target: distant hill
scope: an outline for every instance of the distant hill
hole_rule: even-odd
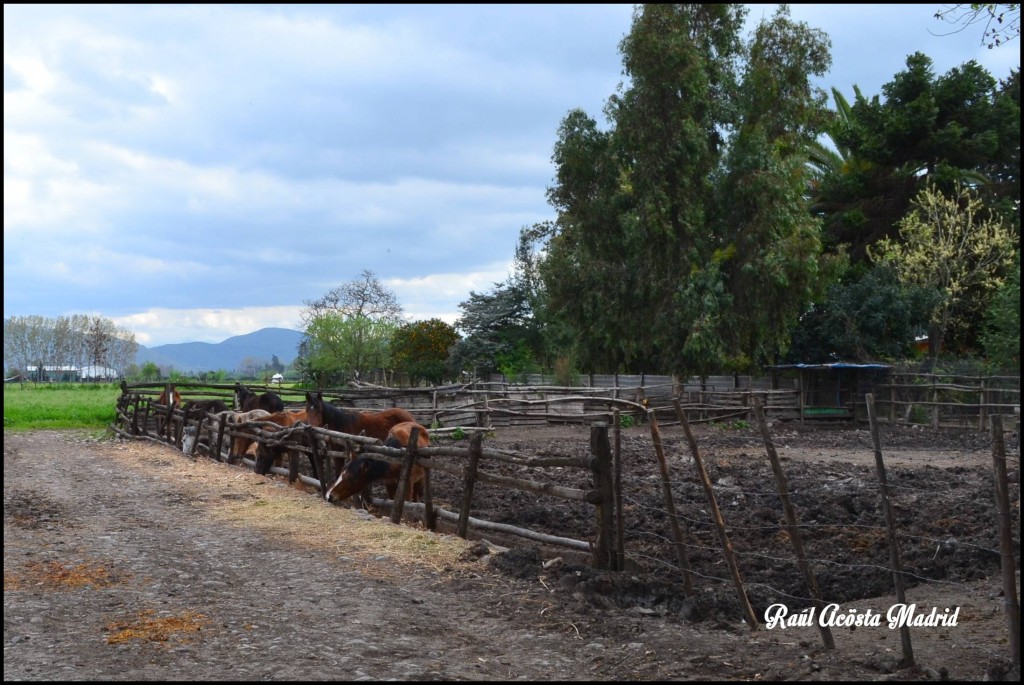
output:
[[[140,366],[151,361],[162,368],[172,367],[176,371],[185,373],[237,369],[247,356],[270,361],[275,354],[282,364],[288,365],[296,358],[298,345],[303,335],[300,331],[282,328],[264,328],[249,334],[231,337],[217,344],[197,342],[160,345],[150,348],[140,345],[136,357],[136,363]]]

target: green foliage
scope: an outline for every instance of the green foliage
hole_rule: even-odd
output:
[[[372,271],[364,270],[358,278],[338,286],[316,300],[305,302],[306,307],[301,314],[305,327],[305,336],[300,346],[300,358],[294,363],[305,381],[321,387],[337,384],[375,369],[390,366],[390,341],[395,331],[402,323],[402,310],[393,292],[380,283]]]
[[[981,339],[989,365],[996,369],[1020,369],[1020,263],[1018,258],[1011,271],[1010,275],[993,297],[986,315],[986,325]]]
[[[533,315],[526,290],[511,279],[507,283],[497,284],[491,292],[481,294],[471,291],[469,300],[459,304],[463,313],[455,325],[464,333],[464,338],[452,346],[448,364],[453,371],[467,370],[476,373],[487,373],[501,369],[502,365],[517,374],[532,371],[542,345],[538,322]]]
[[[620,423],[621,428],[629,428],[635,425],[636,421],[632,415],[623,414],[619,416]]]
[[[804,315],[793,332],[787,360],[792,363],[827,363],[837,361],[862,362],[905,359],[915,354],[915,337],[926,332],[932,309],[938,296],[934,289],[901,284],[894,269],[880,264],[874,268],[854,270],[843,281],[830,287],[824,298]]]
[[[457,427],[452,433],[452,438],[456,440],[462,440],[466,438],[466,434],[462,427]]]
[[[748,430],[750,426],[749,422],[741,419],[725,421],[715,421],[710,424],[712,428],[723,431],[730,430]]]
[[[788,329],[818,291],[822,265],[818,223],[807,212],[805,194],[807,186],[806,149],[825,124],[824,94],[811,87],[811,76],[824,74],[829,65],[827,36],[790,20],[785,6],[761,26],[749,47],[739,39],[746,10],[740,5],[647,5],[637,7],[631,29],[620,45],[629,86],[610,98],[605,111],[613,127],[605,132],[581,110],[572,110],[563,120],[555,146],[556,182],[547,195],[559,218],[552,224],[535,228],[530,237],[545,246],[538,270],[548,297],[546,321],[558,322],[573,333],[572,342],[585,369],[606,370],[655,368],[685,374],[751,366],[773,359],[788,342]],[[739,60],[751,55],[742,73]]]
[[[453,326],[436,318],[428,320],[404,324],[396,329],[390,343],[390,352],[393,363],[398,370],[408,373],[413,385],[417,385],[421,379],[435,385],[440,384],[452,374],[447,364],[451,348],[461,339]]]
[[[320,315],[307,325],[304,355],[304,361],[316,380],[335,379],[347,379],[355,375],[362,375],[375,368],[382,368],[390,365],[389,345],[397,325],[389,321],[354,315],[346,316],[328,312]]]
[[[160,380],[161,376],[159,368],[154,362],[150,361],[143,364],[141,368],[141,376],[144,381],[153,381]]]
[[[61,383],[43,384],[26,383],[22,384],[4,384],[4,430],[63,429],[86,429],[99,432],[104,430],[114,421],[116,402],[121,393],[119,385],[102,383],[72,384]]]
[[[931,419],[928,412],[925,407],[917,405],[913,405],[909,408],[908,415],[908,422],[914,424],[929,424]]]
[[[556,384],[562,386],[567,387],[579,385],[580,375],[576,369],[576,365],[573,353],[569,353],[557,356],[553,368]]]
[[[498,370],[510,380],[514,382],[526,382],[528,374],[539,372],[539,366],[533,356],[532,352],[523,340],[519,340],[514,348],[497,354],[495,359]]]
[[[830,64],[828,36],[792,22],[784,6],[771,21],[758,26],[740,93],[740,122],[726,158],[726,174],[717,195],[723,199],[719,244],[727,246],[734,256],[721,261],[721,302],[730,312],[716,327],[722,340],[726,365],[738,371],[749,371],[774,358],[787,347],[789,330],[819,292],[822,270],[820,222],[808,214],[805,195],[808,179],[805,150],[823,128],[825,120],[825,94],[811,85],[809,76],[825,74]]]
[[[902,284],[935,290],[940,295],[931,310],[929,332],[930,354],[933,365],[945,338],[952,332],[977,326],[979,317],[975,314],[1001,284],[1019,249],[1019,238],[1006,226],[1001,218],[990,213],[973,190],[957,186],[949,197],[932,185],[922,191],[914,200],[912,211],[898,223],[899,240],[884,238],[868,251],[872,258],[895,269]]]
[[[1019,197],[1019,69],[1003,87],[973,60],[936,77],[931,59],[920,52],[907,57],[906,68],[882,87],[882,97],[867,98],[856,89],[856,99],[848,109],[839,108],[830,135],[844,158],[841,165],[818,177],[815,206],[826,222],[826,245],[833,250],[846,245],[855,264],[867,260],[866,247],[886,237],[895,237],[895,224],[906,214],[914,197],[928,185],[936,185],[949,194],[957,183],[971,183],[983,187],[988,205]]]

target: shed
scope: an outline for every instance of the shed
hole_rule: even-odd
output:
[[[848,419],[852,421],[866,417],[865,394],[876,393],[876,388],[887,381],[890,365],[874,363],[861,364],[840,362],[821,364],[788,364],[768,366],[771,389],[787,388],[787,381],[792,381],[799,392],[799,417],[802,423],[805,419]]]

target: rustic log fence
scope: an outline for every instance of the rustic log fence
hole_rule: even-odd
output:
[[[701,549],[678,525],[673,502],[673,481],[659,434],[657,409],[643,395],[628,399],[585,393],[574,387],[572,396],[501,398],[495,388],[481,390],[454,386],[418,395],[429,398],[430,405],[411,410],[423,423],[452,415],[495,421],[532,413],[502,408],[506,406],[544,408],[543,421],[591,423],[589,457],[542,457],[483,447],[483,431],[474,431],[468,447],[444,445],[416,449],[414,440],[406,449],[388,448],[376,440],[300,425],[286,429],[257,421],[228,425],[225,415],[209,414],[189,418],[180,408],[157,405],[146,388],[126,387],[118,401],[115,431],[123,436],[169,442],[194,457],[204,433],[211,458],[226,460],[224,448],[234,436],[252,436],[261,450],[286,452],[288,469],[275,467],[270,471],[315,486],[322,495],[355,449],[384,461],[401,464],[403,483],[415,463],[435,474],[446,474],[464,483],[458,512],[434,503],[429,480],[423,502],[403,502],[403,488],[394,501],[371,498],[375,506],[390,507],[394,522],[407,513],[423,520],[432,531],[443,520],[462,536],[490,531],[588,554],[597,568],[623,570],[625,556],[621,467],[617,459],[621,437],[618,429],[622,412],[638,412],[650,425],[666,507],[675,531],[671,542],[688,597],[692,591],[689,550]],[[593,535],[583,540],[472,516],[477,483],[593,506]],[[786,476],[774,451],[766,417],[774,392],[740,391],[744,404],[758,421],[798,565],[807,581],[808,597],[795,598],[821,610],[823,601],[812,573],[797,532],[800,527],[789,495]],[[714,487],[703,465],[689,426],[708,410],[722,411],[722,405],[687,406],[678,398],[672,398],[673,413],[684,428],[728,568],[731,580],[751,628],[757,625],[739,574],[744,553],[733,554],[726,531],[727,524],[715,501]],[[1014,587],[1014,554],[1020,553],[1009,526],[1002,418],[1007,402],[978,405],[993,411],[987,416],[996,438],[994,453],[1000,536],[1006,587]],[[865,397],[865,413],[869,415],[885,521],[878,529],[890,541],[891,573],[900,594],[904,575],[895,546],[898,533],[889,500],[893,495],[885,476],[874,397],[870,394]],[[394,406],[409,396],[409,390],[395,390],[372,399],[364,392],[346,394],[340,401]],[[1020,622],[1016,595],[1007,598],[1006,610],[1011,631]],[[914,663],[909,633],[901,630],[905,666]],[[1011,661],[1019,662],[1019,629],[1011,637]],[[309,459],[313,478],[297,472],[303,454]],[[554,394],[553,388],[518,390],[521,395],[544,392]],[[575,479],[590,482],[590,487],[571,487],[564,482]],[[538,475],[550,467],[562,469],[555,478]],[[830,632],[821,631],[827,649],[835,647]],[[183,433],[194,431],[196,440],[183,447]],[[458,397],[459,406],[444,406],[443,396]],[[162,434],[155,431],[157,416],[164,418],[166,429]],[[588,402],[611,413],[588,410]],[[609,423],[614,433],[614,451],[609,440]],[[184,399],[190,388],[178,385]],[[581,411],[565,411],[571,403]],[[507,473],[509,466],[518,470],[515,476]],[[781,590],[772,590],[782,596],[793,596]],[[595,420],[610,415],[611,422]],[[874,572],[878,564],[866,564]]]

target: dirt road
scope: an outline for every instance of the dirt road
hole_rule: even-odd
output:
[[[837,638],[837,653],[823,653],[815,629],[752,633],[740,623],[689,623],[678,615],[647,609],[596,609],[577,587],[583,570],[557,564],[534,580],[521,580],[496,572],[477,546],[451,536],[438,536],[326,503],[309,492],[204,458],[195,462],[169,447],[145,442],[93,441],[76,433],[42,431],[4,436],[4,680],[470,680],[849,679],[938,677],[942,668],[958,678],[981,679],[990,654],[1005,650],[1005,627],[994,591],[999,580],[980,580],[976,591],[989,600],[971,605],[969,631],[921,632],[921,660],[931,671],[895,671],[898,638],[892,630],[848,632]],[[956,602],[955,592],[932,584],[915,592],[914,602]]]

